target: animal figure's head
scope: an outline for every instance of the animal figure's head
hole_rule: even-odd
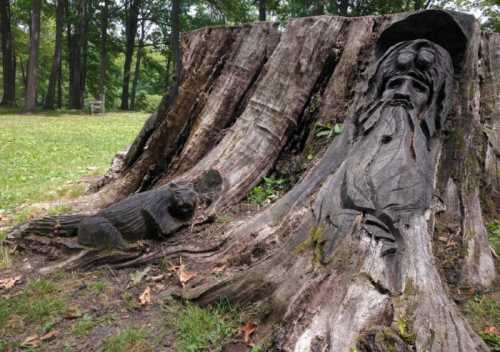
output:
[[[169,213],[173,216],[177,218],[185,220],[191,218],[194,214],[196,207],[198,199],[198,195],[193,189],[192,185],[179,185],[175,183],[171,183],[169,186],[171,193],[169,208]]]

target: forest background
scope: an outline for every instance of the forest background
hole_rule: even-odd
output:
[[[105,101],[106,110],[155,111],[161,100],[176,82],[176,62],[180,62],[179,36],[181,32],[191,31],[201,27],[220,25],[233,25],[263,20],[279,21],[284,27],[288,18],[328,14],[346,16],[376,15],[430,8],[452,9],[472,13],[479,17],[484,30],[500,31],[500,0],[456,0],[452,1],[432,0],[189,0],[43,0],[0,0],[0,34],[2,54],[0,58],[0,94],[2,106],[16,108],[28,113],[42,109],[86,110],[92,100]]]

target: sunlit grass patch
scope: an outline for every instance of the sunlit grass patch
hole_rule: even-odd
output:
[[[147,117],[146,113],[110,113],[94,116],[62,113],[49,115],[47,114],[23,115],[10,112],[0,111],[0,181],[2,188],[0,195],[0,209],[11,210],[23,203],[30,203],[59,198],[58,190],[66,197],[80,196],[84,191],[81,186],[75,185],[68,186],[66,182],[90,174],[101,174],[107,169],[113,156],[132,142]]]
[[[149,341],[151,334],[147,330],[140,328],[133,327],[129,327],[118,334],[114,336],[107,338],[104,343],[102,350],[104,352],[121,352],[125,351],[144,352],[154,351],[153,347]]]

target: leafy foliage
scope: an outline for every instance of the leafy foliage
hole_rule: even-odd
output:
[[[262,205],[267,202],[271,202],[279,198],[279,197],[287,188],[289,183],[287,179],[279,179],[265,176],[261,184],[251,189],[247,197],[248,201],[253,204]]]
[[[315,136],[318,138],[327,137],[325,138],[330,139],[332,136],[341,134],[343,132],[344,128],[343,124],[337,122],[334,126],[331,122],[328,122],[324,124],[320,123],[316,124],[315,129]]]
[[[500,220],[495,220],[487,225],[488,235],[489,241],[497,256],[500,256]]]

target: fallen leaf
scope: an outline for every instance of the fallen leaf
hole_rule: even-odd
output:
[[[33,335],[28,337],[20,344],[24,347],[38,347],[41,343],[40,337],[37,335]]]
[[[181,269],[180,269],[178,274],[182,287],[185,287],[186,283],[197,275],[197,274],[193,272],[189,272],[185,270],[184,266],[181,266]]]
[[[484,330],[485,333],[494,334],[498,334],[498,332],[496,328],[497,327],[491,326],[487,327]]]
[[[448,241],[447,237],[440,236],[439,238],[438,236],[438,240],[442,242],[448,242]]]
[[[212,271],[212,273],[219,273],[223,272],[226,268],[226,265],[218,265],[220,266],[216,266]]]
[[[246,322],[241,328],[240,326],[240,330],[243,335],[244,342],[248,345],[252,344],[251,343],[251,336],[256,329],[257,327],[257,325],[251,322]]]
[[[151,304],[151,288],[148,286],[144,291],[139,297],[139,303],[144,306],[147,305]]]
[[[0,289],[2,288],[9,289],[15,286],[16,284],[17,283],[21,281],[22,276],[21,275],[13,277],[4,279],[0,279]]]
[[[40,339],[42,341],[47,341],[52,339],[58,336],[59,335],[59,331],[58,330],[54,330],[46,334],[41,336]]]
[[[186,270],[185,264],[182,263],[182,258],[180,258],[180,264],[178,265],[173,265],[168,269],[171,271],[175,272],[177,275],[182,286],[183,287],[185,287],[186,283],[197,275],[198,274],[194,272],[190,272]]]

